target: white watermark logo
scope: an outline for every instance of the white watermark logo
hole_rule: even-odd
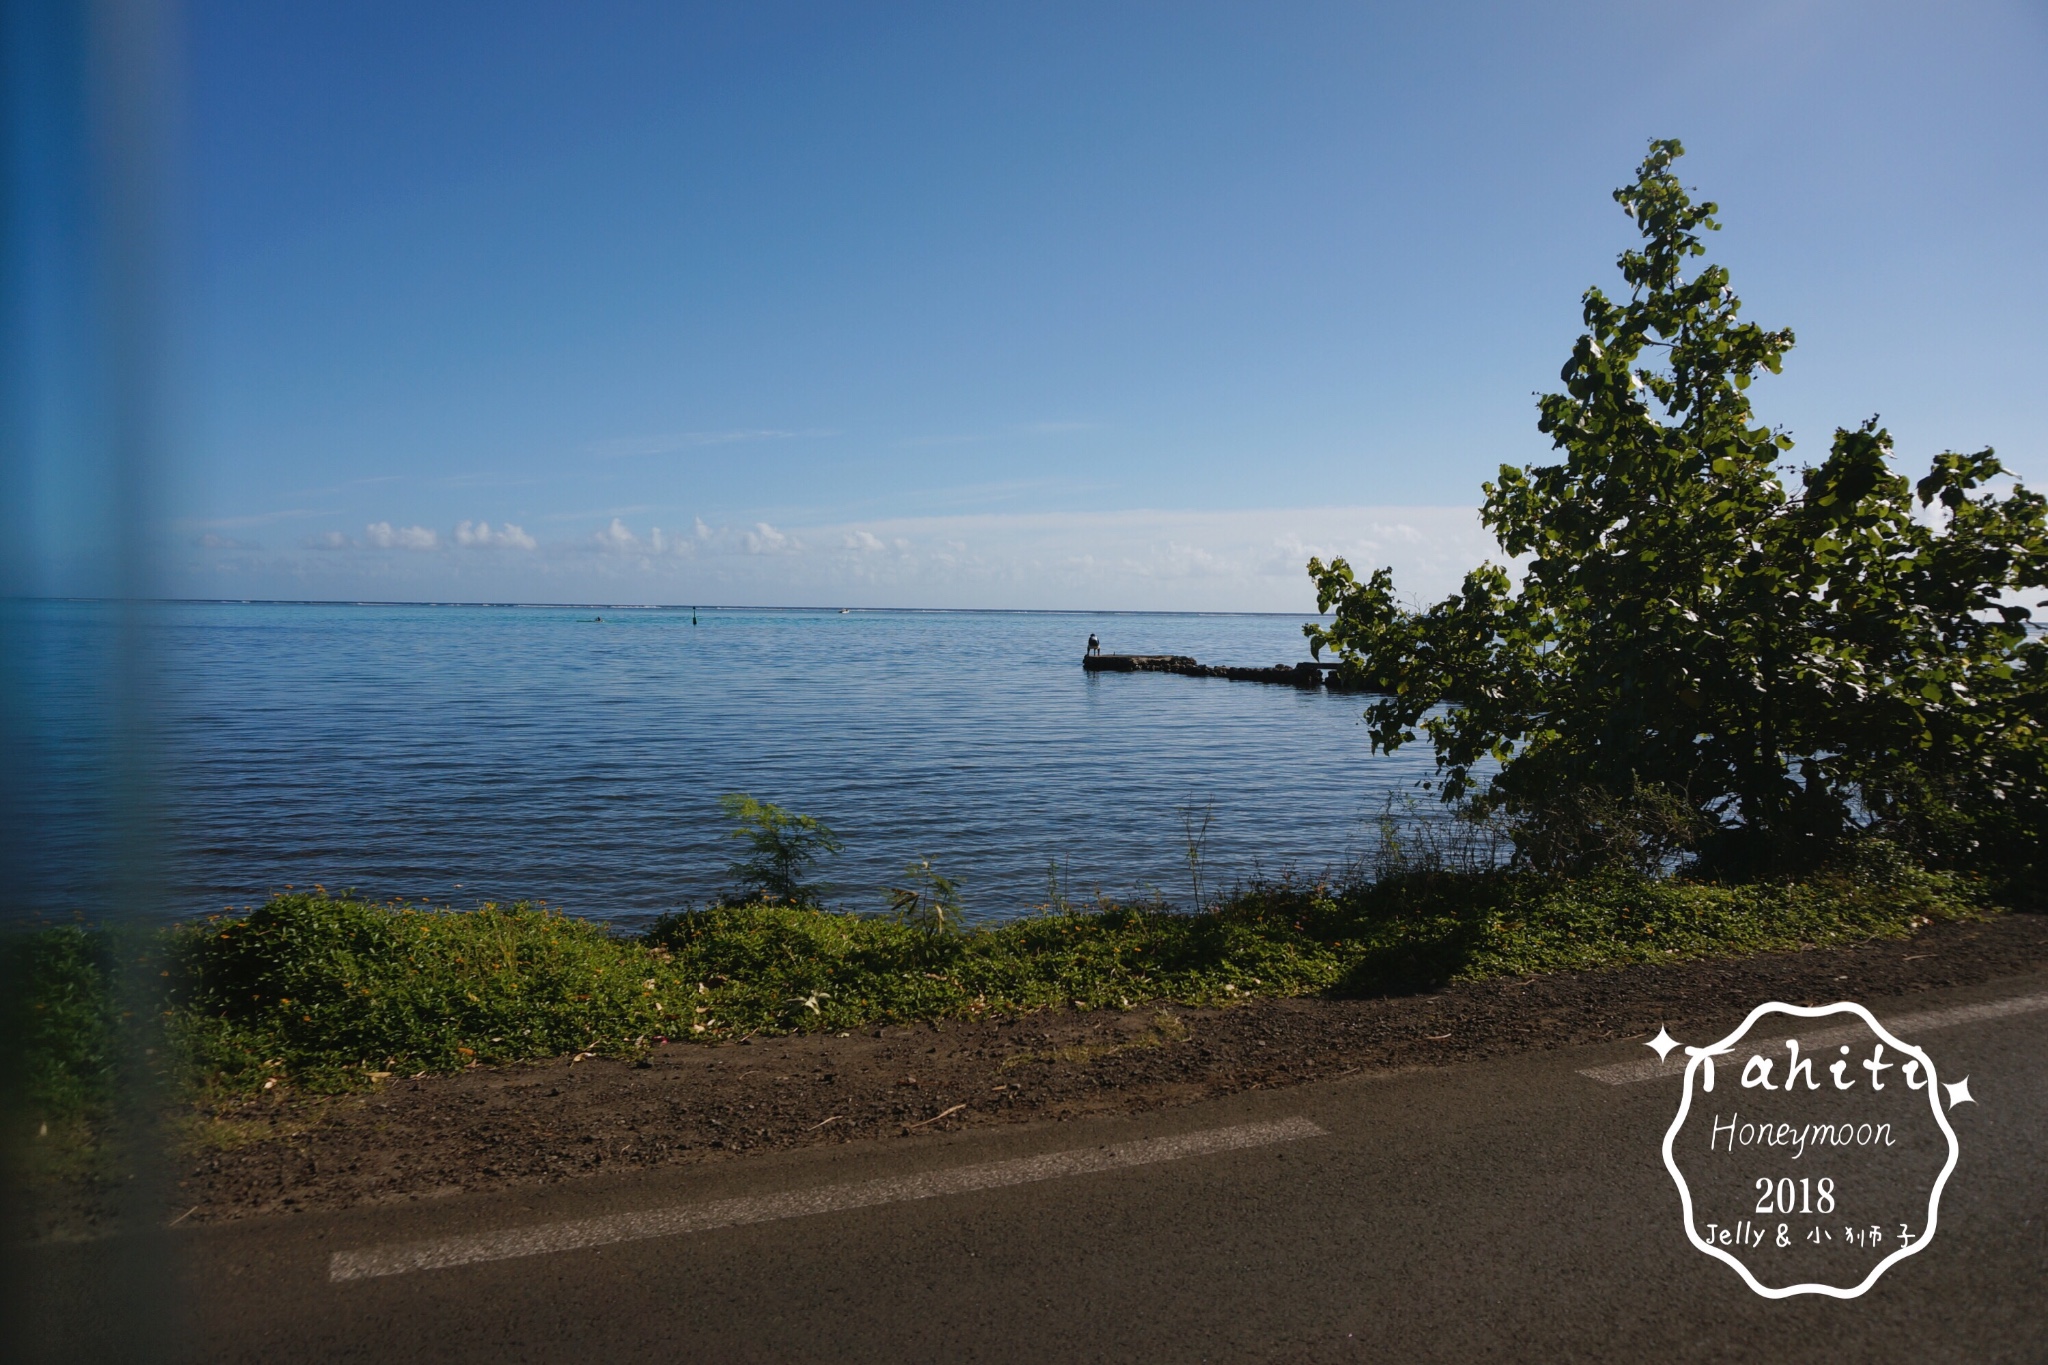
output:
[[[1731,1265],[1755,1293],[1774,1299],[1809,1293],[1847,1299],[1861,1296],[1893,1264],[1928,1247],[1937,1229],[1940,1195],[1958,1160],[1960,1146],[1944,1110],[1970,1100],[1968,1079],[1942,1084],[1927,1053],[1895,1037],[1862,1006],[1848,1002],[1809,1008],[1773,1002],[1760,1005],[1728,1036],[1706,1047],[1687,1047],[1683,1097],[1662,1145],[1664,1161],[1679,1190],[1688,1237],[1698,1249]],[[1662,1029],[1648,1045],[1663,1059],[1681,1044]],[[1781,1025],[1751,1032],[1772,1016],[1785,1017]],[[1806,1022],[1843,1016],[1832,1028]]]

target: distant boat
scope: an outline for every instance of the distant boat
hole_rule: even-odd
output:
[[[848,608],[839,609],[839,614],[850,614],[852,609]]]

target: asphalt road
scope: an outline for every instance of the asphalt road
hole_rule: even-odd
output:
[[[1648,1056],[1639,1045],[1608,1046],[1255,1094],[1144,1116],[816,1149],[652,1175],[168,1233],[180,1290],[138,1314],[149,1328],[205,1361],[1234,1361],[1299,1360],[2048,1361],[2048,1008],[1955,1020],[1918,1037],[1948,1080],[1967,1076],[1975,1100],[1948,1111],[1962,1145],[1935,1240],[1858,1299],[1764,1299],[1687,1242],[1660,1146],[1680,1089],[1669,1076],[1613,1084],[1581,1073]],[[119,1275],[118,1246],[44,1247],[39,1308],[85,1356],[103,1358],[84,1304],[59,1291]],[[1869,1005],[1882,1018],[2048,994],[2047,975]]]

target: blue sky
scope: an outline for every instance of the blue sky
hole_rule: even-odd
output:
[[[1607,284],[1630,227],[1609,199],[1654,135],[1686,141],[1685,178],[1724,207],[1711,258],[1727,263],[1754,319],[1798,332],[1786,374],[1752,392],[1815,455],[1833,428],[1881,412],[1909,465],[1943,449],[1994,445],[2033,482],[2048,483],[2048,265],[2048,19],[2037,3],[1020,5],[192,3],[186,12],[179,444],[173,590],[198,596],[1307,610],[1309,552],[1393,563],[1416,592],[1441,591],[1489,548],[1470,512],[1496,465],[1545,459],[1531,395],[1556,383],[1587,284]]]

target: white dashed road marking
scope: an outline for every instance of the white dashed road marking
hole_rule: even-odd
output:
[[[1324,1129],[1299,1117],[954,1168],[912,1176],[891,1177],[765,1196],[748,1197],[338,1252],[330,1260],[330,1281],[341,1282],[610,1245],[623,1242],[843,1211],[1145,1165],[1322,1136]]]

